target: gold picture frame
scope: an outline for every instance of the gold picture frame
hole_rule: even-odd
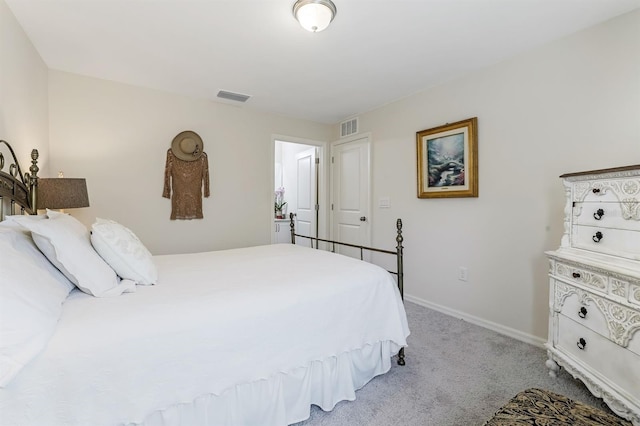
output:
[[[477,130],[477,117],[468,119],[416,132],[417,158],[418,198],[478,197],[478,153]]]

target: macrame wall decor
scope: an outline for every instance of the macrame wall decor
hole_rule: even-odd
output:
[[[203,186],[204,188],[204,197],[210,197],[208,162],[207,154],[203,151],[203,142],[199,135],[192,131],[183,131],[174,138],[170,150],[168,148],[165,168],[163,197],[171,199],[171,220],[180,219],[203,219],[202,204]]]

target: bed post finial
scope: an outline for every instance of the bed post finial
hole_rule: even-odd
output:
[[[396,240],[397,244],[396,248],[397,254],[397,268],[398,286],[400,293],[402,299],[404,300],[403,282],[403,250],[402,221],[399,217],[396,222],[397,232]],[[398,354],[398,359],[397,361],[398,365],[405,366],[405,359],[404,348],[401,348]]]
[[[289,213],[290,223],[291,243],[294,244],[295,244],[295,233],[294,214],[291,212]]]
[[[30,173],[28,177],[28,182],[30,198],[31,209],[33,214],[37,214],[37,196],[38,176],[39,168],[37,162],[39,157],[39,153],[37,149],[33,149],[31,153],[31,161],[32,163],[29,169]]]

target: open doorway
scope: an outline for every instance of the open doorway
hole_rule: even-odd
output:
[[[289,213],[293,213],[297,234],[325,238],[326,222],[326,204],[324,158],[325,144],[321,142],[293,140],[289,138],[279,137],[274,139],[274,201],[272,243],[291,243]],[[311,246],[310,239],[299,238],[297,244]],[[276,209],[282,205],[281,210]]]

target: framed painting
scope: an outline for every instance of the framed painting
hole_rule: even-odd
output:
[[[478,165],[477,116],[469,119],[421,131],[416,133],[417,152],[418,198],[473,197],[478,197]]]

